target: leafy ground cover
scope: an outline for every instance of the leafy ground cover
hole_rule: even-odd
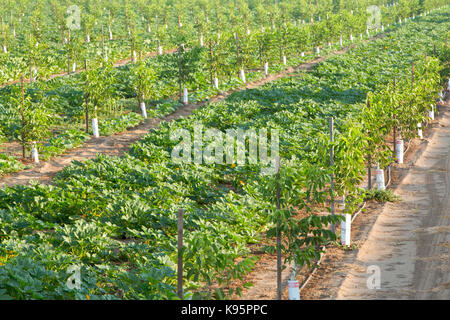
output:
[[[417,122],[424,120],[426,107],[435,101],[441,85],[439,74],[441,61],[431,56],[434,44],[442,45],[449,27],[449,8],[402,26],[386,38],[367,43],[318,65],[313,71],[278,80],[259,88],[237,92],[224,101],[206,105],[188,118],[162,124],[133,146],[130,152],[122,157],[101,156],[84,164],[76,163],[64,169],[54,181],[54,186],[44,185],[18,186],[0,191],[0,297],[19,299],[41,298],[98,299],[176,299],[176,237],[178,208],[185,209],[184,261],[185,296],[196,298],[221,298],[231,293],[227,289],[230,280],[242,278],[255,264],[247,245],[261,240],[262,231],[272,237],[277,222],[288,237],[287,243],[283,243],[283,256],[288,257],[295,253],[298,264],[307,264],[319,254],[318,246],[335,238],[327,229],[328,223],[337,223],[340,218],[313,214],[314,207],[327,204],[329,195],[328,182],[333,171],[336,181],[336,196],[346,195],[349,213],[361,202],[364,195],[359,188],[364,172],[368,152],[381,163],[392,157],[382,152],[387,146],[376,138],[387,135],[395,125],[405,138],[416,134]],[[172,130],[184,128],[193,132],[196,124],[222,131],[229,129],[278,129],[280,133],[281,172],[277,176],[261,176],[262,164],[180,164],[172,160],[171,151],[178,142],[170,139]],[[72,274],[66,270],[71,266],[79,266],[81,276],[81,289],[70,289],[67,282]],[[328,135],[328,120],[331,115],[336,119],[336,142],[330,143]],[[329,150],[333,144],[335,151],[335,167],[329,166]],[[411,61],[416,63],[415,84],[411,85]],[[310,214],[300,220],[294,216],[300,209]],[[273,196],[280,187],[281,203],[277,204]],[[395,89],[392,84],[394,75],[397,79]]]

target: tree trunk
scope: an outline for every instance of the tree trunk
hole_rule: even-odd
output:
[[[183,102],[182,95],[182,82],[183,84],[182,75],[182,69],[181,52],[181,44],[179,44],[178,47],[178,60],[179,78],[179,98],[180,102]]]
[[[86,103],[85,112],[85,118],[86,132],[88,135],[89,131],[89,111],[88,107],[89,99],[89,95],[86,91],[85,98],[85,105]],[[85,72],[87,72],[87,60],[85,60]],[[86,88],[88,84],[86,81]]]
[[[25,100],[24,83],[24,79],[22,75],[21,79],[21,83],[22,101],[21,120],[21,128],[22,156],[25,160],[26,153],[25,155],[25,114],[24,116],[25,110]]]
[[[210,66],[210,81],[212,85],[214,85],[213,80],[213,68],[212,63],[213,63],[212,59],[213,61],[212,50],[212,40],[209,40],[209,50]]]

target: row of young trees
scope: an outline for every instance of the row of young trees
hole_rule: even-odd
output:
[[[224,31],[234,34],[241,39],[249,32],[254,33],[258,30],[270,30],[278,32],[280,51],[290,40],[283,35],[302,34],[303,38],[309,39],[316,44],[336,41],[342,36],[356,35],[366,31],[367,18],[376,13],[366,11],[369,5],[377,5],[380,11],[380,24],[388,25],[446,3],[442,0],[408,1],[404,0],[396,2],[382,1],[352,1],[348,2],[327,0],[301,1],[286,0],[277,2],[267,0],[215,1],[194,0],[182,1],[125,0],[105,1],[79,0],[75,1],[43,0],[37,1],[23,0],[16,2],[2,0],[3,4],[0,14],[2,21],[1,39],[4,55],[23,55],[23,66],[18,74],[28,73],[28,77],[32,79],[34,74],[44,78],[49,72],[60,71],[66,67],[69,73],[81,65],[85,59],[94,59],[98,50],[107,51],[111,55],[122,58],[127,56],[135,60],[137,51],[157,51],[160,47],[168,50],[177,48],[179,44],[174,36],[181,28],[186,35],[187,42],[194,43],[205,42],[205,38],[221,37]],[[298,29],[304,23],[309,26]],[[31,48],[39,54],[30,53]]]
[[[436,57],[426,57],[422,60],[412,64],[411,76],[398,79],[394,78],[390,84],[378,92],[370,93],[367,98],[367,105],[361,114],[362,120],[366,125],[366,134],[369,138],[365,153],[367,157],[367,165],[369,169],[378,163],[380,168],[384,168],[396,159],[396,147],[395,140],[400,139],[409,140],[416,137],[421,126],[430,120],[430,111],[434,113],[440,86],[442,65]],[[389,145],[386,139],[387,134],[393,134],[394,146]]]
[[[235,19],[234,27],[229,30],[218,30],[214,32],[200,33],[200,39],[190,40],[192,31],[179,20],[177,33],[171,33],[171,42],[177,44],[176,52],[168,56],[168,64],[166,70],[155,70],[153,65],[143,59],[143,53],[136,35],[132,9],[127,9],[126,14],[129,20],[128,29],[133,42],[130,48],[134,63],[130,65],[129,74],[132,90],[137,99],[143,116],[147,116],[145,102],[159,97],[156,86],[157,77],[172,77],[176,74],[179,97],[182,101],[183,88],[196,81],[195,74],[203,73],[208,78],[211,85],[216,86],[217,78],[232,77],[247,68],[261,68],[268,63],[282,63],[286,55],[297,55],[327,42],[336,42],[346,30],[363,31],[365,14],[360,16],[346,12],[329,15],[328,19],[309,24],[292,25],[287,23],[252,31]],[[86,132],[89,132],[90,119],[97,121],[99,112],[105,112],[115,103],[114,84],[117,80],[114,76],[112,60],[103,46],[94,60],[85,60],[85,69],[82,75],[83,107],[85,111]],[[22,143],[24,150],[34,141],[40,141],[52,134],[50,130],[55,118],[48,107],[49,98],[38,85],[28,87],[22,80],[20,92],[13,88],[12,100],[21,111],[21,129],[16,138]],[[31,63],[39,60],[38,42],[39,34],[29,36],[30,81],[34,81],[35,67]],[[73,56],[79,49],[75,41],[68,41]]]
[[[345,214],[354,214],[363,200],[364,193],[360,190],[365,167],[372,168],[377,162],[382,169],[396,160],[389,137],[408,140],[418,136],[418,124],[425,124],[431,120],[430,111],[434,111],[438,95],[442,87],[440,72],[442,68],[441,61],[434,57],[425,58],[415,63],[410,77],[403,77],[367,94],[367,106],[361,110],[355,118],[343,121],[340,125],[339,134],[332,139],[328,136],[323,136],[313,161],[303,161],[296,159],[290,160],[295,166],[287,161],[279,169],[278,174],[268,177],[264,184],[264,192],[260,195],[272,205],[267,209],[271,212],[270,218],[271,226],[267,233],[268,237],[277,238],[277,242],[268,248],[273,252],[278,252],[279,272],[278,296],[281,300],[281,275],[282,255],[285,263],[295,262],[294,266],[311,265],[320,258],[321,246],[336,239],[335,225],[345,220]],[[318,204],[331,203],[336,199],[343,199],[344,207],[338,215],[331,208],[331,214],[325,215],[310,214]],[[298,217],[299,210],[308,212],[308,216],[303,218]],[[331,153],[333,162],[329,163]]]

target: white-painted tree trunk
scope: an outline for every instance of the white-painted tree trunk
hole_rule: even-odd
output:
[[[403,164],[404,152],[404,143],[402,139],[397,139],[396,144],[396,149],[397,163],[402,164]]]
[[[378,162],[377,164],[376,173],[377,189],[379,190],[383,190],[385,189],[385,185],[384,170],[380,168]]]
[[[188,104],[188,92],[187,88],[184,88],[183,93],[183,102],[184,104]]]
[[[429,118],[432,120],[436,119],[435,118],[434,111],[434,105],[431,105],[431,109],[428,110],[429,114]]]
[[[147,119],[147,115],[146,106],[145,102],[140,102],[140,107],[142,116],[146,119]]]
[[[36,142],[33,142],[32,145],[32,159],[34,163],[39,163],[39,158]]]
[[[99,138],[99,133],[98,120],[97,118],[93,118],[92,120],[93,134],[94,138]]]
[[[243,69],[241,69],[240,72],[240,78],[245,84],[246,82],[246,78],[245,73]]]
[[[300,295],[299,284],[298,280],[288,280],[288,284],[289,300],[300,300]]]
[[[351,215],[349,214],[344,214],[344,218],[345,218],[341,223],[341,244],[345,246],[349,246],[351,242]],[[345,195],[344,193],[343,200],[343,210],[345,210]]]

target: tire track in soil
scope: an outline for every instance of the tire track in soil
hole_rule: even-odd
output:
[[[235,92],[259,87],[269,82],[288,76],[296,72],[309,70],[319,63],[333,56],[345,53],[357,45],[353,44],[340,50],[335,51],[327,56],[323,57],[318,57],[311,61],[307,62],[295,67],[289,67],[280,73],[269,75],[263,79],[252,82],[248,82],[245,86],[224,92],[203,102],[189,104],[182,106],[174,112],[166,117],[150,119],[139,125],[124,132],[106,137],[92,138],[80,147],[71,149],[64,154],[53,158],[51,160],[43,162],[29,169],[3,176],[0,180],[0,188],[29,184],[31,180],[46,184],[51,184],[52,177],[73,161],[83,161],[97,157],[98,153],[110,156],[118,156],[128,151],[130,146],[135,142],[142,138],[150,130],[155,128],[163,121],[172,121],[183,117],[187,117],[195,110],[207,104],[222,101]],[[371,38],[371,40],[384,36],[384,34]],[[364,42],[371,41],[366,39]]]

